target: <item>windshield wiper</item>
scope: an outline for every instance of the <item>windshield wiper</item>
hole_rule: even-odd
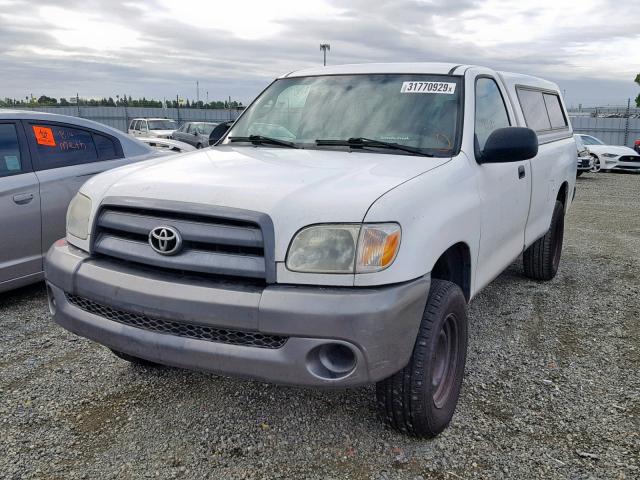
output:
[[[292,142],[281,140],[275,138],[258,135],[252,135],[248,136],[237,136],[229,137],[230,142],[249,142],[255,145],[262,144],[270,144],[288,147],[291,148],[300,148]]]
[[[314,142],[319,146],[348,146],[354,148],[372,147],[392,149],[404,151],[428,157],[433,157],[433,155],[425,152],[421,149],[408,146],[396,143],[387,142],[360,137],[356,137],[343,140],[318,139]]]

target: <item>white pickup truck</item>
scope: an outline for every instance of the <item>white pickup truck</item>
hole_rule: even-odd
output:
[[[576,176],[576,147],[558,86],[545,80],[476,66],[422,63],[335,66],[298,71],[280,77],[267,87],[213,148],[128,166],[95,176],[84,185],[69,207],[66,239],[59,240],[48,253],[45,270],[53,319],[66,329],[110,347],[116,355],[135,363],[150,362],[294,385],[349,387],[377,382],[377,400],[386,423],[403,432],[422,437],[438,435],[451,421],[461,388],[467,348],[467,302],[522,254],[525,275],[539,281],[554,278],[561,256],[565,215],[573,199]]]

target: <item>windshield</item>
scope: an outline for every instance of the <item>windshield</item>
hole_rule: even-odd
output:
[[[176,123],[171,120],[148,120],[149,130],[176,130]]]
[[[581,135],[584,144],[589,145],[604,145],[604,142],[594,137],[586,135]]]
[[[352,138],[364,138],[384,142],[389,142],[420,149],[438,156],[449,156],[455,150],[457,141],[457,126],[461,108],[459,77],[434,75],[371,74],[367,75],[339,75],[280,79],[273,83],[251,106],[232,128],[223,143],[230,143],[230,137],[247,137],[256,135],[288,141],[302,148],[316,148],[316,140],[346,140]],[[402,151],[383,150],[387,153],[407,154]],[[320,148],[337,148],[325,145]]]

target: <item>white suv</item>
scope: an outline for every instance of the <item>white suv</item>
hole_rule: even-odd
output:
[[[67,238],[50,249],[45,267],[53,319],[64,328],[108,346],[120,357],[136,363],[152,362],[295,385],[345,387],[376,383],[378,404],[387,423],[414,436],[434,436],[445,428],[453,416],[462,382],[467,346],[467,302],[522,254],[527,277],[548,281],[557,274],[562,248],[565,216],[573,197],[576,178],[576,147],[557,85],[541,79],[474,66],[412,63],[335,66],[294,72],[275,80],[252,104],[213,148],[107,172],[87,182],[69,208]]]
[[[134,136],[158,138],[172,138],[173,133],[178,127],[175,121],[171,119],[161,118],[134,118],[129,125],[128,133]]]

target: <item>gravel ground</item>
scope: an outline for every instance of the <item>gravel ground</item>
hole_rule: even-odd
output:
[[[373,387],[339,391],[322,391],[283,387],[174,369],[151,369],[131,366],[112,355],[107,349],[64,331],[49,320],[42,284],[0,295],[0,477],[5,478],[288,478],[422,479],[495,478],[640,478],[640,277],[640,175],[592,174],[579,178],[577,200],[569,215],[562,263],[558,277],[546,285],[524,279],[520,261],[514,264],[471,303],[468,366],[459,407],[450,428],[433,441],[409,439],[384,428],[376,418]]]

